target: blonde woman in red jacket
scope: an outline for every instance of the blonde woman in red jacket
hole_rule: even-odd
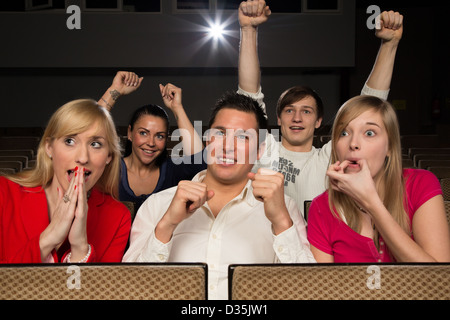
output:
[[[117,191],[120,155],[119,139],[110,114],[93,100],[82,99],[69,102],[57,110],[51,118],[38,147],[36,168],[12,176],[0,177],[0,263],[103,262],[120,262],[128,240],[132,217],[126,207],[117,200]]]

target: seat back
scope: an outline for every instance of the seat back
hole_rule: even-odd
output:
[[[308,218],[309,209],[311,205],[312,201],[310,200],[305,200],[304,203],[304,218],[306,222]]]
[[[415,167],[419,167],[419,161],[424,160],[450,160],[450,154],[415,154],[413,158],[414,165]]]
[[[11,169],[13,169],[15,173],[19,172],[23,170],[23,165],[21,161],[1,161],[0,159],[0,168]]]
[[[449,222],[449,228],[450,226],[450,201],[444,201],[445,208],[448,224]]]
[[[119,264],[84,264],[64,265],[60,264],[26,265],[6,265],[0,266],[0,300],[135,300],[204,300],[207,296],[206,288],[207,274],[206,264],[139,264],[121,263]]]
[[[136,213],[136,204],[134,202],[130,201],[121,201],[127,208],[130,212],[132,220],[133,223]]]
[[[437,135],[427,135],[420,134],[416,135],[402,135],[401,138],[401,143],[402,147],[406,149],[413,148],[439,148],[440,146],[439,136]]]
[[[430,167],[450,167],[450,160],[419,160],[418,163],[418,168],[423,169],[427,169]]]
[[[434,174],[435,174],[438,179],[449,178],[450,178],[450,167],[428,167],[428,170]]]
[[[229,295],[232,300],[446,300],[450,299],[450,264],[394,264],[390,265],[346,264],[296,264],[294,265],[236,265],[230,266],[229,273],[230,290]]]
[[[445,201],[450,201],[450,178],[442,178],[444,179],[440,179],[440,184],[442,189],[443,195]]]
[[[0,160],[1,162],[18,161],[22,163],[22,167],[23,169],[28,168],[28,157],[24,156],[15,156],[17,155],[9,156],[1,156],[0,154]]]
[[[38,145],[39,145],[40,137],[36,136],[2,136],[4,137],[0,137],[0,149],[6,150],[15,149],[30,149],[34,151],[36,153]]]
[[[450,154],[450,148],[439,147],[431,148],[416,148],[412,147],[414,148],[408,148],[407,154],[409,157],[409,158],[413,159],[416,154]]]

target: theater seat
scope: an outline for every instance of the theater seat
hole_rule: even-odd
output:
[[[130,212],[132,220],[133,223],[136,213],[136,204],[134,202],[130,201],[121,201],[127,208]]]
[[[443,192],[443,196],[445,201],[450,201],[450,178],[445,178],[440,180],[440,184]]]
[[[450,264],[394,264],[366,265],[356,264],[352,265],[336,264],[297,264],[295,265],[234,265],[229,267],[229,297],[233,300],[446,300],[450,299]],[[377,279],[381,280],[378,284]]]
[[[447,219],[449,226],[450,228],[450,201],[444,201],[444,203]]]
[[[205,264],[137,264],[122,263],[118,264],[91,264],[67,265],[63,264],[51,265],[46,264],[40,265],[0,265],[0,300],[150,300],[203,300],[207,298],[206,289],[207,269]]]

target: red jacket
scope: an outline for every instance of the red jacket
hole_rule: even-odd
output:
[[[30,188],[21,186],[3,177],[0,177],[0,263],[42,263],[39,242],[40,235],[49,224],[49,218],[46,195],[41,187]],[[131,215],[127,208],[121,203],[110,196],[100,192],[94,188],[91,193],[88,202],[87,232],[88,242],[91,246],[91,254],[88,262],[121,262],[128,239],[131,227]],[[70,247],[67,240],[57,252],[53,250],[52,255],[55,262],[61,262],[63,257],[69,252]]]

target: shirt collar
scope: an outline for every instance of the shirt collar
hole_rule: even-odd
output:
[[[248,204],[249,206],[253,207],[259,203],[259,201],[254,197],[252,188],[251,184],[251,180],[248,180],[248,181],[244,187],[239,195],[234,198],[234,200],[245,200]],[[192,181],[197,182],[202,182],[204,179],[206,175],[207,170],[204,170],[196,174],[192,180]]]

